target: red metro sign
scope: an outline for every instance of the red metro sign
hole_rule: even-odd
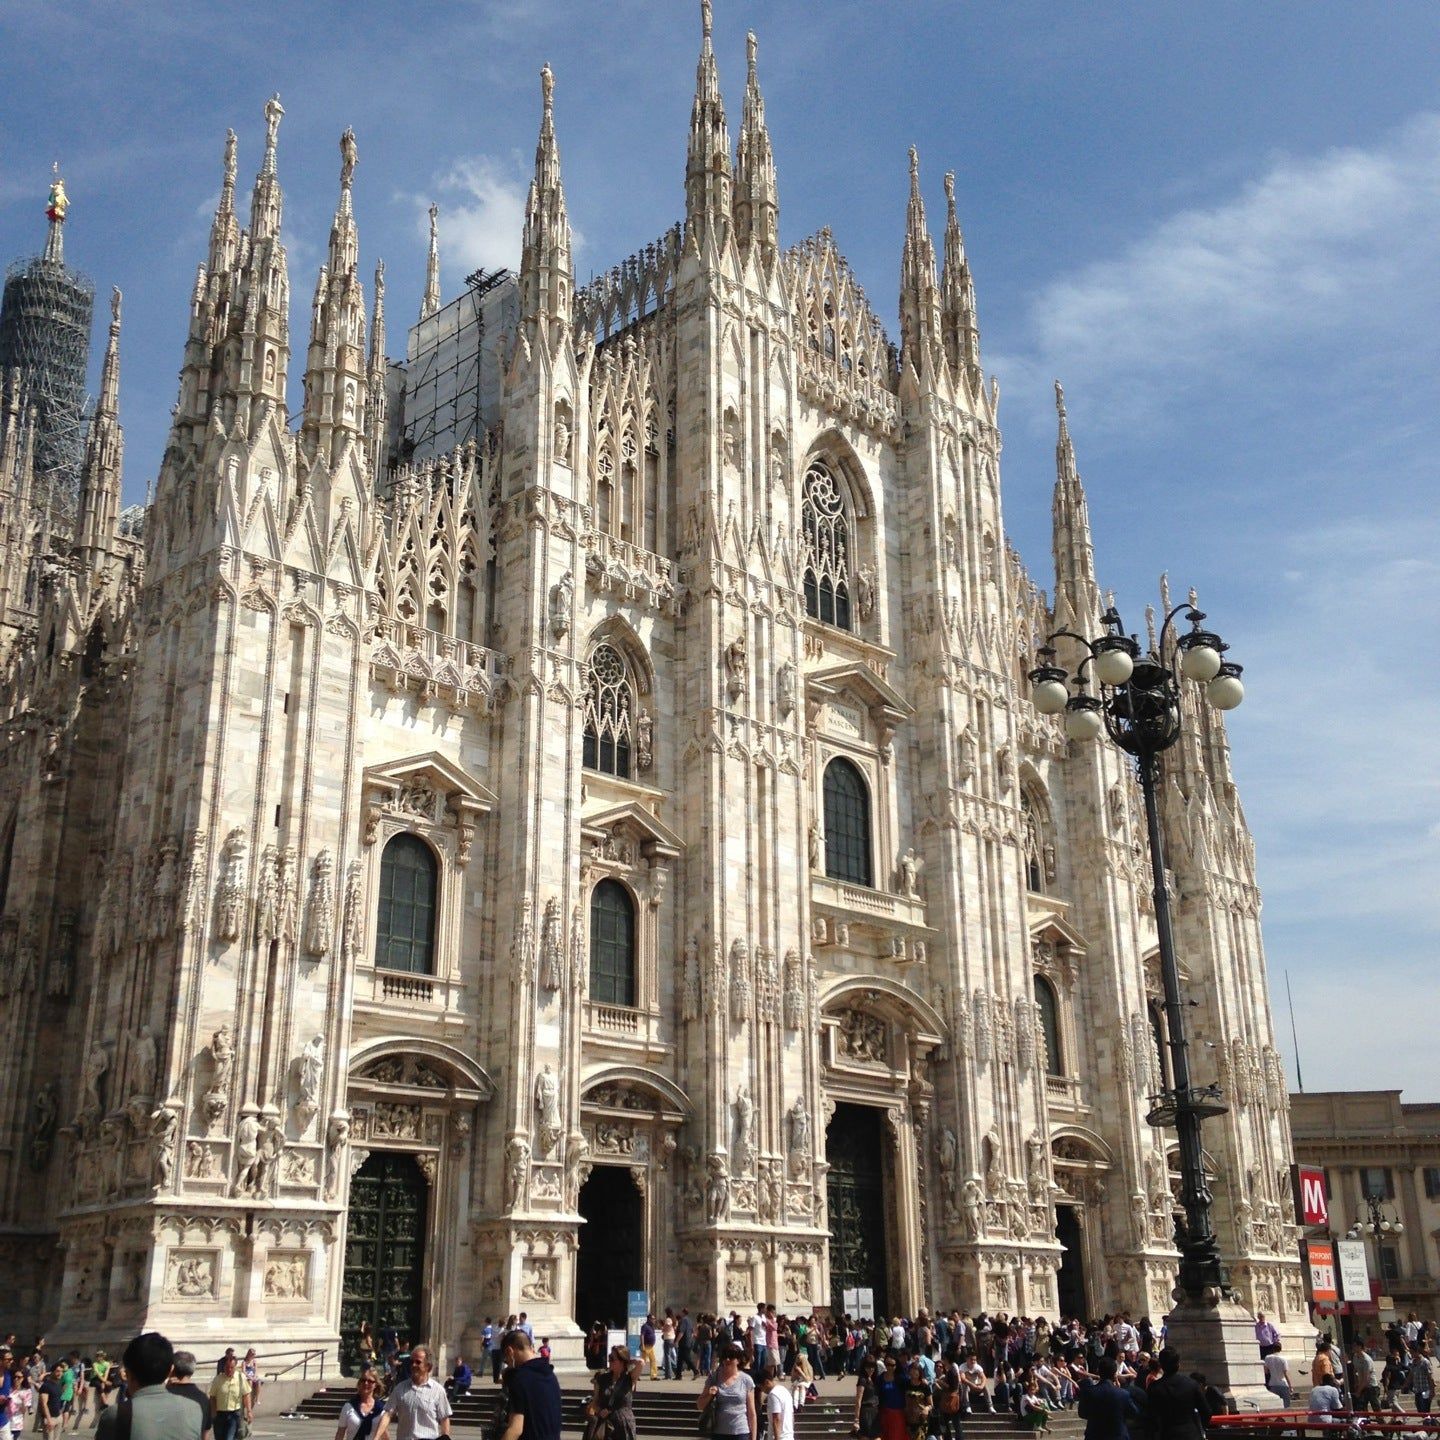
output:
[[[1304,1227],[1329,1228],[1329,1215],[1324,1168],[1297,1164],[1293,1168],[1293,1180],[1295,1195],[1297,1223]]]

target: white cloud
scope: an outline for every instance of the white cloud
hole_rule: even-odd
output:
[[[1314,157],[1278,157],[1263,176],[1214,206],[1174,212],[1112,257],[1091,263],[1044,286],[1029,309],[1025,350],[994,361],[1003,378],[1027,391],[1055,372],[1104,390],[1106,401],[1092,416],[1096,429],[1156,421],[1179,397],[1208,383],[1227,388],[1269,375],[1265,362],[1279,351],[1356,328],[1371,332],[1401,323],[1420,335],[1440,262],[1440,115],[1423,113],[1370,148],[1336,148]]]
[[[452,274],[465,274],[477,268],[519,267],[528,179],[522,179],[514,170],[485,155],[458,160],[437,185],[442,266]],[[428,237],[428,202],[421,207],[416,225],[421,235]]]

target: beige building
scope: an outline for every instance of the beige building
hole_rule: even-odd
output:
[[[1096,633],[1101,605],[1084,496],[1061,403],[1049,596],[1008,546],[1000,507],[998,386],[982,370],[975,292],[950,180],[938,259],[913,151],[894,343],[827,229],[787,249],[752,38],[737,149],[731,150],[707,3],[684,169],[682,224],[577,290],[548,69],[504,381],[482,440],[386,474],[389,395],[381,287],[368,319],[351,198],[357,147],[345,132],[338,202],[303,355],[293,358],[274,100],[246,220],[237,213],[235,136],[191,307],[170,444],[144,516],[119,520],[118,308],[75,540],[45,561],[34,605],[6,609],[0,964],[11,1017],[0,1073],[0,1248],[14,1315],[60,1336],[119,1338],[144,1323],[200,1345],[244,1336],[335,1351],[364,1318],[469,1351],[484,1315],[524,1309],[565,1349],[593,1317],[620,1319],[627,1289],[698,1308],[839,1306],[851,1287],[893,1312],[944,1299],[978,1310],[1163,1313],[1174,1281],[1172,1139],[1144,1121],[1163,1076],[1157,954],[1138,787],[1118,750],[1075,747],[1025,699],[1036,638],[1062,625]],[[1305,1314],[1289,1207],[1289,1105],[1268,1006],[1253,856],[1218,712],[1193,710],[1167,765],[1164,824],[1200,1081],[1219,1080],[1232,1109],[1206,1129],[1221,1240],[1242,1299],[1299,1326]],[[25,416],[19,399],[7,408],[0,484],[15,566],[24,567]],[[441,302],[433,247],[425,317]]]
[[[1423,1318],[1440,1314],[1440,1103],[1402,1103],[1400,1090],[1342,1092],[1304,1092],[1291,1094],[1291,1118],[1297,1162],[1325,1169],[1331,1232],[1343,1236],[1358,1222],[1363,1228],[1370,1272],[1401,1317],[1415,1309]],[[1384,1232],[1377,1247],[1372,1231],[1368,1196],[1379,1200],[1381,1218],[1403,1225],[1401,1233]]]

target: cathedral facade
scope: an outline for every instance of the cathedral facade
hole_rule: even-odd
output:
[[[0,1237],[16,1318],[59,1337],[118,1339],[148,1326],[208,1348],[245,1337],[342,1353],[363,1318],[468,1354],[484,1317],[522,1310],[566,1352],[592,1318],[622,1323],[626,1291],[693,1308],[841,1308],[853,1288],[890,1313],[941,1303],[1032,1313],[1166,1312],[1175,1275],[1173,1137],[1144,1119],[1166,1076],[1151,888],[1137,786],[1118,750],[1075,746],[1025,699],[1036,639],[1060,626],[1096,633],[1100,608],[1085,501],[1061,401],[1050,597],[1007,545],[1000,511],[998,389],[982,370],[974,291],[949,176],[942,256],[935,255],[913,151],[897,344],[890,341],[828,230],[786,250],[753,38],[737,148],[732,153],[706,6],[685,172],[684,222],[587,287],[576,289],[548,69],[499,409],[481,439],[392,468],[382,270],[366,303],[351,203],[356,141],[342,138],[339,198],[303,354],[293,354],[277,148],[282,108],[272,100],[247,222],[238,216],[233,132],[207,253],[197,272],[172,431],[148,508],[120,517],[119,296],[70,541],[24,555],[27,416],[18,384],[7,387],[0,464],[10,571],[34,568],[33,605],[6,601],[0,980],[13,1023],[0,1062]],[[1240,1298],[1297,1325],[1305,1312],[1288,1205],[1292,1139],[1266,990],[1253,855],[1218,714],[1196,709],[1165,763],[1170,879],[1202,1080],[1219,1079],[1231,1108],[1205,1130],[1218,1227]]]

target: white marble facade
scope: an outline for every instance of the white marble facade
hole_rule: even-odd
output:
[[[6,875],[0,967],[13,1018],[0,1084],[23,1101],[0,1115],[0,1245],[22,1314],[54,1337],[120,1337],[145,1324],[196,1344],[336,1345],[352,1180],[372,1155],[409,1155],[424,1178],[422,1330],[440,1346],[472,1344],[480,1317],[524,1308],[549,1335],[571,1337],[581,1189],[599,1167],[625,1167],[642,1214],[642,1286],[660,1306],[828,1305],[827,1126],[838,1104],[879,1111],[887,1188],[886,1261],[892,1309],[936,1300],[1033,1312],[1057,1309],[1057,1208],[1070,1208],[1089,1310],[1169,1308],[1173,1176],[1144,1111],[1160,1079],[1150,1015],[1159,985],[1136,789],[1117,752],[1074,748],[1024,700],[1035,637],[1060,623],[1095,630],[1099,607],[1086,509],[1062,406],[1050,599],[1005,542],[998,477],[997,389],[981,368],[974,293],[949,180],[942,256],[932,246],[913,152],[898,345],[892,345],[828,229],[786,250],[752,42],[737,154],[730,147],[706,8],[680,226],[577,292],[548,75],[502,410],[485,442],[388,474],[383,304],[367,316],[350,201],[356,142],[342,140],[341,191],[303,363],[304,404],[287,403],[292,369],[274,100],[247,220],[235,213],[235,137],[191,315],[172,437],[139,540],[118,518],[118,421],[101,405],[110,451],[92,455],[73,558],[54,567],[32,613],[6,615],[8,714],[3,770]],[[1180,937],[1196,1029],[1233,1104],[1207,1131],[1222,1239],[1242,1296],[1289,1321],[1304,1315],[1287,1202],[1291,1138],[1266,989],[1253,858],[1218,715],[1204,713],[1172,754],[1164,804]],[[435,873],[431,962],[419,972],[377,965],[383,858],[399,836],[419,839]],[[630,922],[635,973],[616,987],[593,978],[592,912],[603,885]],[[824,803],[831,772],[849,787],[848,853]],[[0,484],[16,493],[24,446],[0,447]]]

